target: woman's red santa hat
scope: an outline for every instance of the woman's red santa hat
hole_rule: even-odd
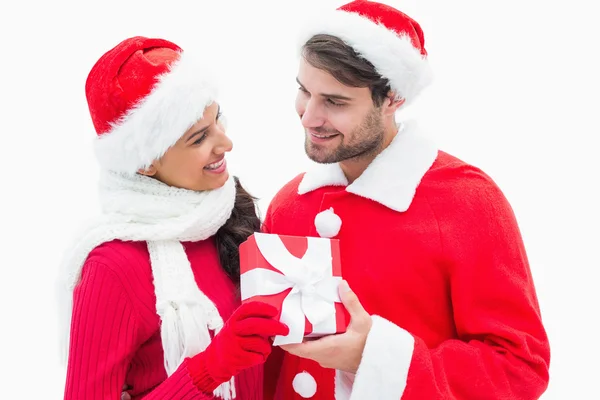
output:
[[[424,43],[424,34],[419,24],[409,16],[394,8],[381,3],[364,0],[357,0],[342,6],[333,12],[323,13],[319,16],[304,24],[300,39],[301,47],[313,36],[319,34],[327,34],[337,37],[354,49],[357,54],[371,63],[382,77],[387,78],[393,91],[408,104],[431,82],[432,76]]]
[[[128,38],[103,55],[93,67],[86,81],[86,95],[92,120],[98,136],[95,146],[96,155],[102,168],[123,173],[134,174],[141,168],[147,167],[155,160],[163,155],[194,124],[202,118],[205,108],[215,101],[217,93],[212,77],[199,63],[193,61],[175,44],[167,40],[141,37]]]

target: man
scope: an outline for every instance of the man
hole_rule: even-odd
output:
[[[271,203],[263,226],[266,232],[287,235],[332,237],[340,241],[343,276],[349,287],[343,284],[339,294],[351,317],[348,332],[277,349],[266,364],[266,399],[391,399],[416,400],[443,399],[537,399],[547,388],[550,352],[522,239],[511,207],[496,184],[484,172],[436,148],[420,135],[413,123],[395,123],[395,112],[415,99],[430,80],[422,29],[414,20],[394,8],[374,2],[354,1],[338,9],[332,16],[308,28],[297,78],[299,86],[296,108],[306,132],[306,154],[319,165],[313,170],[298,176],[282,188]]]

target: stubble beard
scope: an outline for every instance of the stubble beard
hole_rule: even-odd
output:
[[[307,155],[312,161],[323,164],[330,164],[352,159],[358,160],[362,158],[369,157],[380,152],[384,139],[384,132],[383,121],[375,106],[365,118],[363,121],[351,134],[352,142],[348,143],[340,143],[335,149],[329,149],[324,145],[313,143],[308,137],[308,132],[305,141],[305,151]],[[322,130],[323,133],[338,133],[340,132]]]

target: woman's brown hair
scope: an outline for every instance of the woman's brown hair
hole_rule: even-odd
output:
[[[238,178],[234,177],[236,188],[236,195],[234,207],[231,216],[223,226],[216,232],[216,242],[220,260],[222,267],[233,281],[237,284],[239,283],[240,266],[239,257],[239,245],[255,232],[260,230],[260,220],[257,214],[255,202],[256,198],[250,195],[241,185]]]

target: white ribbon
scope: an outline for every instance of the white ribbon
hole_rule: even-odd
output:
[[[302,342],[305,329],[305,316],[313,326],[313,336],[336,333],[336,323],[335,302],[340,302],[338,288],[342,277],[334,277],[332,271],[332,264],[331,243],[329,239],[308,237],[308,248],[303,258],[297,258],[288,251],[278,235],[254,233],[257,247],[268,263],[282,273],[260,268],[254,268],[241,275],[241,291],[242,299],[246,299],[257,295],[266,296],[280,293],[288,289],[292,289],[283,302],[280,320],[288,326],[290,330],[288,336],[275,336],[274,345],[279,345]]]

